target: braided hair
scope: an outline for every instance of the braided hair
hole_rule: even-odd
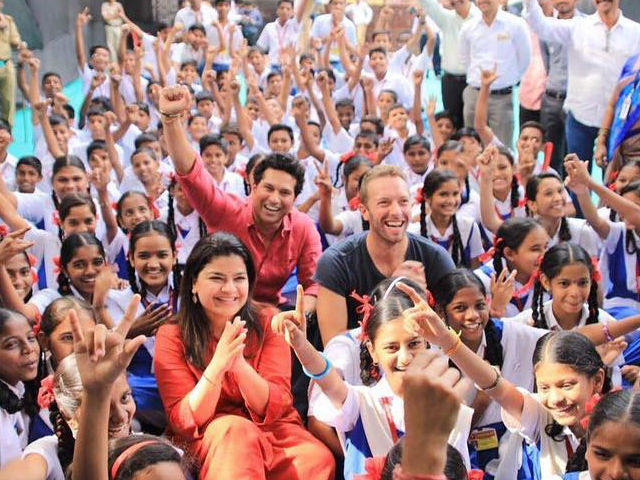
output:
[[[458,291],[465,288],[477,288],[482,296],[486,297],[487,293],[481,280],[472,272],[465,268],[457,268],[446,274],[440,279],[433,291],[435,300],[438,307],[443,315],[445,321],[449,322],[446,310],[448,306],[452,303]],[[504,359],[504,354],[497,328],[493,320],[489,318],[484,327],[484,331],[486,339],[486,346],[484,354],[484,359],[494,366],[502,367]]]
[[[562,186],[563,184],[562,179],[556,174],[552,172],[545,172],[532,176],[528,181],[526,187],[526,198],[530,201],[535,202],[537,197],[539,187],[542,181],[546,179],[556,179]],[[560,221],[559,236],[559,241],[568,242],[572,240],[572,236],[569,227],[568,221],[566,216],[563,216]],[[527,214],[531,216],[532,213],[527,204],[526,208]]]
[[[119,226],[124,233],[129,233],[127,228],[124,226],[123,217],[124,202],[128,199],[134,196],[139,196],[144,199],[144,202],[147,206],[149,210],[152,214],[152,218],[157,218],[156,214],[157,210],[153,204],[153,200],[144,193],[139,191],[131,190],[124,193],[119,199],[116,205],[116,218]]]
[[[85,246],[95,246],[98,250],[101,257],[106,261],[106,257],[103,245],[93,234],[84,233],[74,233],[68,236],[62,243],[60,254],[60,272],[57,277],[58,285],[58,291],[62,296],[73,295],[71,288],[71,281],[65,272],[69,263],[73,260],[78,249]]]
[[[518,218],[512,217],[503,222],[496,232],[496,245],[493,257],[493,265],[496,276],[499,276],[504,267],[503,262],[505,258],[504,251],[507,247],[513,251],[518,250],[530,233],[535,230],[543,228],[537,221],[530,217]],[[511,270],[512,266],[507,263],[507,267]]]
[[[52,167],[52,184],[55,178],[60,172],[64,168],[69,167],[73,167],[78,169],[82,171],[85,176],[87,175],[86,169],[81,159],[74,155],[66,155],[56,159]],[[55,208],[58,210],[60,206],[60,199],[54,190],[52,190],[51,196]],[[90,193],[89,192],[88,188],[86,193]]]
[[[339,188],[346,187],[349,176],[359,168],[364,165],[371,169],[373,165],[370,160],[366,157],[358,153],[343,161],[339,162],[336,168],[334,187]],[[342,170],[342,176],[340,174]]]
[[[20,398],[14,393],[4,381],[0,381],[0,409],[4,410],[11,414],[22,411],[31,416],[36,414],[38,410],[36,399],[41,377],[37,375],[33,380],[23,381],[25,389],[24,395]],[[7,322],[12,319],[18,319],[23,321],[28,324],[28,319],[18,312],[6,309],[0,307],[0,332],[3,331]]]
[[[58,212],[60,223],[64,222],[71,213],[72,209],[76,207],[87,206],[92,214],[97,220],[97,212],[94,201],[90,195],[86,193],[72,193],[65,196],[61,201],[58,208]],[[58,225],[58,236],[61,242],[64,240],[64,233],[62,225]]]
[[[510,200],[510,204],[513,211],[520,206],[520,199],[519,184],[516,174],[512,175],[511,187]],[[499,146],[498,151],[499,155],[505,157],[511,166],[514,167],[515,163],[513,156],[510,150],[503,146]]]
[[[604,374],[604,379],[602,387],[602,391],[606,393],[611,389],[611,381],[606,374],[606,367],[592,342],[582,334],[572,331],[559,331],[546,334],[537,341],[533,356],[534,372],[542,362],[550,362],[568,366],[576,372],[589,378],[594,378],[601,370]],[[586,449],[586,436],[581,441],[579,446],[567,463],[566,472],[583,471],[587,469],[585,457]],[[547,435],[557,442],[564,442],[566,437],[564,433],[564,427],[554,420],[543,429]]]
[[[130,287],[133,293],[139,293],[143,299],[147,297],[147,287],[142,279],[138,279],[138,275],[133,265],[133,260],[137,241],[141,238],[155,234],[158,234],[168,239],[172,252],[176,253],[176,238],[172,233],[169,226],[164,222],[157,220],[151,221],[144,221],[135,226],[130,235],[128,271]],[[173,275],[174,301],[177,300],[181,278],[181,270],[176,261],[172,267]]]
[[[545,253],[540,264],[540,274],[544,274],[550,282],[561,273],[562,269],[569,265],[577,263],[582,263],[588,270],[590,278],[590,289],[588,297],[588,301],[589,315],[586,322],[588,324],[598,323],[599,310],[598,305],[598,282],[594,279],[595,269],[591,258],[588,254],[580,245],[568,242],[562,242],[552,247]],[[544,311],[544,301],[543,297],[544,289],[540,279],[537,279],[535,283],[532,304],[532,316],[534,323],[533,327],[548,329],[549,327]]]
[[[168,189],[169,193],[168,203],[167,222],[170,231],[174,238],[178,238],[177,230],[175,222],[175,203],[174,205],[175,198],[173,194],[175,188],[177,184],[176,178],[172,179]],[[200,216],[198,216],[198,226],[199,230],[200,238],[206,237],[208,234],[207,230],[206,225]]]
[[[436,192],[447,182],[454,181],[459,185],[459,180],[457,176],[449,170],[439,170],[437,169],[430,172],[425,178],[422,191],[423,193],[420,208],[420,232],[422,236],[428,238],[430,233],[427,231],[426,212],[426,203],[427,199],[431,199]],[[451,255],[454,263],[470,266],[470,259],[464,252],[464,248],[455,213],[451,219],[453,231],[453,235],[451,247]]]
[[[362,326],[362,341],[360,345],[360,376],[363,384],[369,386],[374,384],[382,377],[378,365],[374,363],[369,348],[373,348],[379,328],[383,324],[402,317],[403,312],[414,305],[412,300],[403,292],[396,288],[390,288],[392,284],[397,284],[398,278],[391,277],[384,280],[377,285],[370,294],[373,307],[367,320]],[[426,293],[416,282],[404,276],[401,281],[415,290],[422,297],[426,300]]]

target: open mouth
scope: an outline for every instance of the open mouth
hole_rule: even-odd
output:
[[[463,329],[468,332],[476,332],[482,329],[482,322],[473,322],[471,323],[466,323],[462,325],[462,329]]]
[[[563,417],[571,415],[575,413],[577,409],[574,405],[563,406],[565,407],[554,408],[553,410],[554,414],[558,416]]]
[[[385,221],[384,224],[386,227],[395,229],[403,227],[405,222],[403,221]]]
[[[264,209],[271,213],[277,213],[280,211],[280,207],[268,205],[266,203],[264,206]]]
[[[120,437],[128,435],[129,431],[129,427],[128,425],[124,423],[114,427],[109,427],[108,431],[109,437],[113,438],[114,437]]]

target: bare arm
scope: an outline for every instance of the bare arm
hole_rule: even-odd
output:
[[[317,308],[318,323],[323,343],[325,345],[335,336],[345,332],[347,329],[348,317],[346,301],[344,297],[320,285],[317,300]]]
[[[424,73],[422,70],[416,70],[413,72],[414,96],[411,113],[411,117],[416,126],[417,133],[421,136],[424,131],[424,125],[422,119],[422,84]]]
[[[255,142],[251,129],[251,122],[246,113],[243,106],[241,105],[239,97],[239,84],[236,90],[233,94],[233,105],[236,111],[236,117],[239,133],[249,148],[252,150]],[[232,80],[231,87],[233,93],[234,85]]]
[[[197,155],[190,144],[183,126],[181,118],[190,107],[190,95],[188,89],[184,86],[177,86],[175,87],[166,87],[161,91],[160,96],[159,109],[162,116],[163,128],[170,156],[175,167],[177,173],[184,175],[188,173],[192,170]]]
[[[34,106],[36,113],[39,117],[42,127],[42,131],[49,151],[54,158],[59,158],[65,155],[65,152],[59,146],[50,123],[46,112],[48,103],[44,102],[40,102]]]
[[[75,45],[77,62],[79,69],[83,69],[87,62],[85,53],[84,32],[83,30],[85,25],[92,19],[87,6],[77,15],[75,33]]]
[[[491,71],[482,70],[482,84],[477,99],[474,121],[474,127],[479,135],[484,145],[488,145],[492,142],[494,135],[492,130],[488,125],[488,107],[490,92],[490,86],[497,78],[497,66]]]
[[[22,480],[41,480],[47,478],[47,462],[41,454],[32,453],[23,458],[15,460],[3,466],[0,472],[0,480],[13,480],[19,478]]]
[[[309,154],[323,163],[325,159],[325,153],[319,145],[315,145],[313,139],[310,129],[310,127],[305,120],[301,112],[294,107],[294,117],[297,125],[300,131],[302,141]]]
[[[480,156],[478,160],[480,168],[480,179],[479,183],[480,189],[480,209],[482,224],[493,233],[495,234],[503,222],[496,212],[495,207],[495,200],[493,194],[493,166],[495,162],[495,156],[497,152],[496,148],[490,144]]]

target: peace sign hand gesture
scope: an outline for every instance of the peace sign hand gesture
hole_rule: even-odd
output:
[[[278,313],[272,318],[271,325],[274,332],[280,335],[284,335],[286,341],[294,350],[303,344],[306,340],[306,320],[304,312],[304,291],[302,285],[297,286],[296,306],[295,310]]]
[[[25,251],[30,247],[34,246],[35,242],[25,240],[24,235],[31,227],[24,227],[24,228],[14,231],[6,235],[0,242],[0,265],[4,264],[17,254]]]
[[[408,296],[415,305],[403,312],[404,322],[406,330],[410,332],[418,333],[430,343],[441,346],[449,346],[451,336],[451,332],[443,321],[422,297],[411,287],[401,282],[395,286]]]
[[[102,324],[97,324],[95,328],[83,331],[78,319],[77,313],[72,308],[67,314],[72,330],[74,350],[79,373],[85,390],[91,392],[109,390],[120,374],[125,371],[137,349],[142,345],[147,338],[141,335],[131,340],[126,340],[126,336],[134,321],[136,312],[140,301],[140,295],[134,295],[128,306],[125,315],[115,329],[109,330]]]

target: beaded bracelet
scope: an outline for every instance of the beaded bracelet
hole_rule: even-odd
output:
[[[604,334],[607,341],[607,342],[611,342],[615,340],[614,339],[610,332],[608,325],[605,323],[602,324],[602,329]]]
[[[315,374],[310,373],[303,365],[302,369],[304,374],[308,377],[314,380],[319,380],[323,378],[328,374],[332,367],[331,363],[327,356],[323,353],[319,353],[325,361],[325,367],[321,373]]]

